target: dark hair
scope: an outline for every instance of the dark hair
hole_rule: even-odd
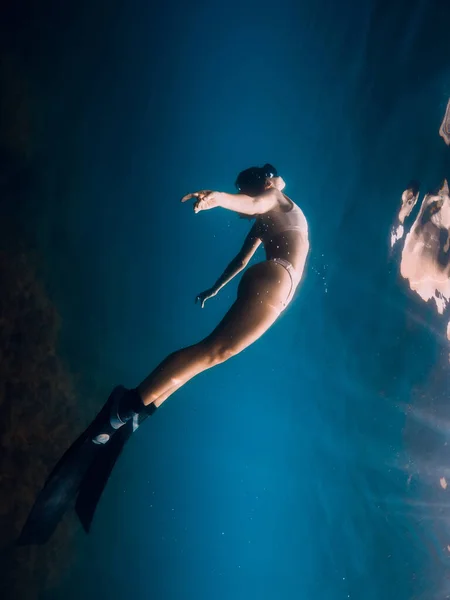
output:
[[[278,176],[277,169],[267,162],[263,167],[251,167],[239,173],[239,174],[235,182],[236,189],[241,190],[247,188],[255,188],[264,185],[265,180],[270,177],[274,177]]]

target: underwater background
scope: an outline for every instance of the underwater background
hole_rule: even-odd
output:
[[[1,125],[0,154],[0,340],[1,354],[0,441],[0,539],[2,543],[2,598],[171,600],[203,599],[434,600],[450,597],[448,495],[440,479],[449,475],[446,455],[449,362],[442,318],[410,291],[398,275],[399,255],[389,249],[389,235],[409,180],[418,178],[424,191],[450,176],[449,150],[437,133],[450,95],[449,2],[442,0],[263,2],[150,3],[143,0],[37,4],[27,0],[2,8],[0,52]],[[306,275],[294,302],[265,337],[229,362],[199,376],[174,395],[131,439],[108,484],[89,537],[69,514],[48,547],[13,549],[12,545],[35,496],[56,459],[92,418],[116,383],[134,387],[167,353],[205,337],[234,301],[238,279],[200,310],[194,296],[213,284],[240,246],[250,224],[222,210],[196,214],[179,200],[184,193],[203,188],[232,192],[238,171],[267,161],[273,163],[287,182],[286,193],[303,208],[310,226],[311,250]]]

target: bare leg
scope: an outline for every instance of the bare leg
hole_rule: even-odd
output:
[[[239,286],[237,299],[216,329],[208,337],[196,344],[178,351],[168,356],[140,385],[138,389],[145,405],[152,403],[158,406],[183,385],[198,374],[226,360],[242,351],[265,333],[276,320],[283,309],[283,304],[289,293],[291,286],[290,277],[283,267],[273,262],[264,262],[251,267],[244,275]]]

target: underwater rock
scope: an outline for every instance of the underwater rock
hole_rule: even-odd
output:
[[[37,275],[33,261],[26,253],[0,251],[0,280],[3,284],[0,300],[0,547],[5,558],[0,569],[0,598],[38,598],[42,590],[58,580],[58,575],[71,558],[70,541],[73,536],[74,522],[67,518],[48,545],[44,547],[15,548],[14,544],[36,495],[53,465],[82,427],[73,384],[70,374],[58,355],[59,316]]]

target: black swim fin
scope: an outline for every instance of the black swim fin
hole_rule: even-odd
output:
[[[42,490],[38,495],[17,542],[17,545],[44,544],[49,540],[67,509],[74,498],[85,475],[97,452],[101,450],[101,446],[93,444],[90,438],[83,433],[65,453],[49,476]]]
[[[124,392],[124,388],[120,387],[115,389],[100,412],[91,424],[66,451],[49,476],[42,490],[38,495],[17,542],[17,545],[43,544],[48,541],[66,511],[75,498],[85,476],[98,456],[99,458],[123,427],[127,429],[126,425],[111,434],[112,430],[110,425],[111,411],[117,401],[117,397]],[[106,445],[94,443],[93,439],[105,428],[110,432],[105,438],[112,437]]]
[[[75,506],[76,513],[85,531],[89,532],[96,509],[117,460],[121,453],[123,448],[133,432],[133,427],[130,420],[126,425],[121,428],[105,446],[101,448],[98,454],[94,459],[85,476],[81,484]]]
[[[134,432],[156,409],[154,405],[150,405],[146,410],[132,419],[114,435],[110,442],[103,447],[92,463],[81,484],[76,502],[75,509],[78,517],[85,531],[89,533],[98,504],[114,467],[126,443]]]

